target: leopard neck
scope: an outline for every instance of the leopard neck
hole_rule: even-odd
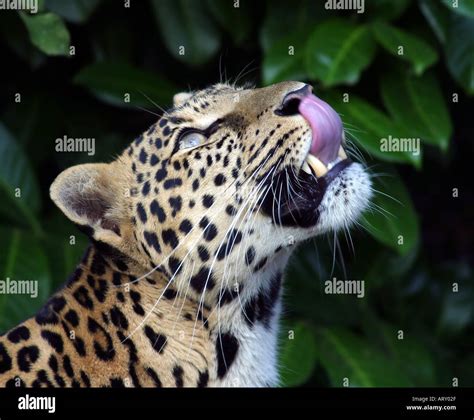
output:
[[[197,384],[204,381],[211,386],[274,386],[278,384],[277,363],[277,344],[279,320],[281,312],[281,287],[283,270],[288,258],[284,255],[274,259],[263,268],[243,279],[240,290],[222,287],[216,305],[203,305],[198,301],[180,294],[173,288],[169,286],[167,277],[160,273],[143,278],[138,277],[128,261],[120,260],[116,254],[107,253],[92,244],[67,286],[76,301],[90,311],[90,316],[105,329],[116,328],[115,335],[122,343],[128,341],[141,344],[136,346],[144,362],[151,365],[156,372],[162,372],[164,368],[156,359],[156,353],[162,355],[165,351],[171,355],[177,367],[191,363],[200,374],[189,380]]]

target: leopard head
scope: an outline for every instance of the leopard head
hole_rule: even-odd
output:
[[[92,239],[124,254],[140,268],[138,275],[149,276],[158,274],[173,282],[178,291],[196,295],[210,303],[223,298],[222,292],[228,285],[250,283],[249,278],[259,276],[259,272],[288,256],[295,244],[314,236],[352,224],[368,204],[371,193],[370,180],[362,165],[347,158],[342,145],[343,131],[340,118],[332,108],[313,94],[310,86],[300,82],[285,82],[263,88],[238,88],[224,84],[217,84],[203,90],[175,95],[173,108],[163,114],[159,120],[129,146],[118,159],[108,164],[86,164],[70,168],[60,174],[51,187],[51,198],[70,219],[87,230]],[[257,278],[251,287],[259,287]]]

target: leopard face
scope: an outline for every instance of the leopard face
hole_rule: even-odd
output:
[[[240,288],[259,287],[258,282],[250,283],[248,279],[271,265],[274,260],[288,255],[294,245],[309,238],[353,223],[367,205],[371,194],[370,179],[361,164],[349,160],[341,147],[342,125],[338,115],[326,104],[313,95],[309,86],[299,82],[286,82],[259,89],[245,89],[219,84],[200,91],[175,95],[175,106],[132,143],[117,160],[109,164],[82,165],[68,169],[56,179],[51,189],[52,198],[69,218],[84,228],[94,240],[125,256],[145,276],[162,275],[180,292],[212,305],[225,299],[231,284]]]

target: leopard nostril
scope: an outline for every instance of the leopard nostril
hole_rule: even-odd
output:
[[[286,94],[280,106],[275,111],[276,114],[280,116],[290,116],[295,115],[299,113],[298,109],[302,98],[303,98],[311,94],[312,90],[311,86],[306,84],[301,88]]]
[[[290,116],[298,114],[298,110],[301,99],[297,97],[293,97],[291,98],[285,99],[282,103],[280,107],[275,110],[275,114],[276,114],[280,116]]]

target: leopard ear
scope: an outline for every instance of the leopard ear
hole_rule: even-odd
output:
[[[126,219],[124,201],[124,181],[120,174],[119,162],[114,162],[110,164],[85,164],[72,167],[67,169],[58,176],[50,187],[50,197],[69,219],[80,226],[90,236],[109,243],[119,241],[121,235],[120,230],[121,222]]]
[[[176,94],[175,94],[173,98],[173,105],[176,107],[181,105],[190,99],[193,95],[191,92],[181,92]]]

